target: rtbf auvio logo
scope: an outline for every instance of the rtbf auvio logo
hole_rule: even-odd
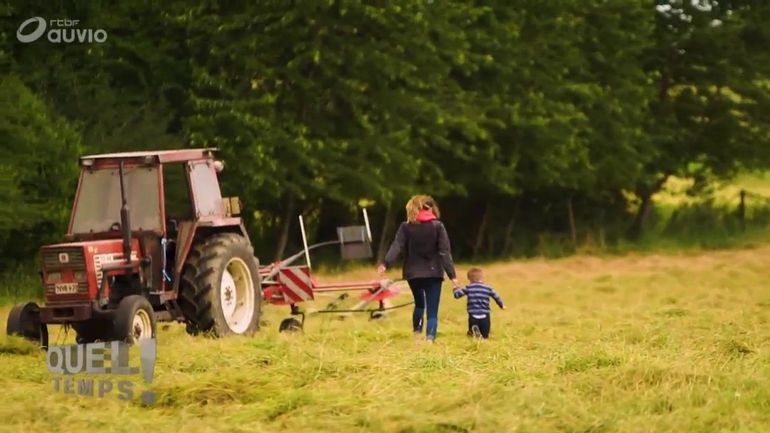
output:
[[[47,20],[41,17],[32,17],[21,23],[16,34],[17,40],[23,43],[31,43],[40,39],[44,36],[51,43],[104,43],[107,39],[107,33],[104,29],[82,28],[79,25],[79,20],[64,18],[51,19]]]

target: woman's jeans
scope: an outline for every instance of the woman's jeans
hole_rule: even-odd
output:
[[[413,329],[415,333],[421,333],[423,326],[423,316],[427,310],[427,327],[426,334],[428,339],[435,339],[437,330],[437,317],[441,292],[442,278],[414,278],[407,281],[414,297],[415,306],[413,314]]]

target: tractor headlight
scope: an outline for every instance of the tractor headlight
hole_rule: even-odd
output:
[[[61,282],[61,273],[59,272],[48,272],[46,276],[46,282],[50,284],[56,284]]]
[[[74,273],[74,277],[77,282],[86,282],[87,280],[87,275],[85,271],[75,271]]]

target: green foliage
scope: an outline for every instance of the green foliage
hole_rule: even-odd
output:
[[[455,146],[447,140],[447,130],[465,121],[453,112],[461,95],[448,75],[449,67],[443,57],[450,54],[460,29],[447,24],[444,12],[424,2],[402,1],[378,8],[360,3],[310,2],[301,9],[282,2],[238,8],[222,7],[196,9],[189,18],[190,50],[194,59],[192,98],[195,113],[188,122],[192,145],[218,146],[237,164],[234,169],[249,193],[267,203],[289,193],[301,200],[324,198],[341,201],[367,197],[382,201],[404,197],[411,190],[427,183],[437,193],[448,190],[440,168],[432,153],[437,151],[454,152]]]
[[[247,205],[246,221],[261,257],[299,244],[291,223],[299,212],[308,216],[311,240],[333,236],[335,225],[352,222],[357,202],[369,202],[375,227],[402,217],[402,203],[413,193],[428,193],[438,197],[459,256],[484,257],[543,251],[552,238],[560,255],[574,250],[580,233],[601,233],[600,244],[616,242],[630,224],[640,235],[651,210],[651,198],[670,176],[693,178],[700,187],[747,169],[770,167],[770,55],[768,51],[770,6],[756,1],[659,0],[655,2],[588,0],[520,0],[487,2],[411,0],[372,3],[355,0],[312,0],[303,2],[139,2],[0,2],[0,56],[5,92],[33,102],[2,107],[6,124],[32,110],[46,115],[33,121],[49,126],[17,126],[3,150],[12,156],[0,168],[0,197],[19,206],[0,211],[0,240],[35,232],[42,236],[25,240],[25,245],[60,233],[72,184],[19,181],[51,158],[50,172],[73,168],[78,153],[191,146],[217,146],[229,166],[222,177],[226,194],[241,196]],[[30,16],[78,18],[84,27],[105,28],[110,37],[104,44],[19,44],[13,36],[19,24]],[[19,164],[18,149],[45,149]]]
[[[76,167],[69,160],[80,152],[80,134],[63,119],[57,116],[16,77],[8,76],[0,82],[0,142],[4,144],[0,148],[0,202],[5,203],[0,209],[0,255],[5,258],[0,264],[0,269],[10,265],[10,261],[25,259],[35,252],[41,242],[50,241],[51,233],[62,232],[68,219],[70,201],[73,194],[77,172]]]
[[[759,61],[748,61],[756,51],[756,37],[767,37],[767,28],[760,30],[752,22],[758,15],[767,14],[767,7],[746,4],[735,8],[714,5],[708,1],[693,2],[678,0],[662,1],[658,8],[655,43],[648,51],[648,72],[655,77],[658,92],[656,100],[650,107],[650,115],[646,130],[657,152],[649,161],[646,170],[649,176],[669,175],[730,176],[739,170],[760,165],[765,166],[770,158],[770,149],[767,145],[768,133],[766,121],[756,116],[756,109],[767,103],[767,97],[761,89],[769,71],[770,63]]]

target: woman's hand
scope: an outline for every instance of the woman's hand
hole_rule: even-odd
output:
[[[451,279],[453,286],[455,289],[460,287],[460,286],[459,282],[457,278],[452,278],[454,279]]]
[[[386,269],[386,267],[384,264],[380,264],[377,268],[377,273],[381,275],[385,273]]]

